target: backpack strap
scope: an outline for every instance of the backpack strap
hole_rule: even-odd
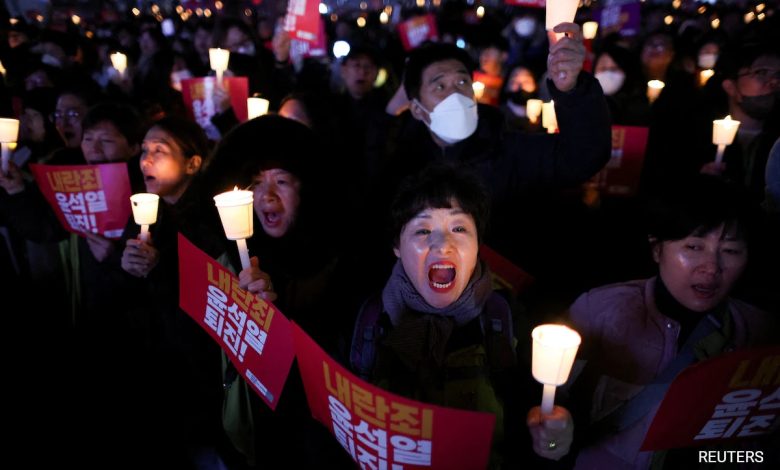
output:
[[[383,309],[383,305],[380,294],[370,298],[362,305],[356,320],[353,335],[350,351],[350,364],[354,372],[361,378],[368,381],[371,377],[376,357],[376,351],[378,342],[384,335],[384,331],[380,324],[379,319]]]
[[[517,362],[514,345],[514,332],[511,309],[508,303],[501,295],[494,291],[488,299],[480,317],[481,326],[485,339],[485,344],[489,365],[493,371],[502,371],[515,366]]]

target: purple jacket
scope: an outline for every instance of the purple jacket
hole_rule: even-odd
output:
[[[664,370],[677,353],[677,339],[680,329],[679,323],[657,311],[653,295],[656,278],[652,278],[599,287],[581,295],[570,308],[570,318],[573,326],[582,336],[581,358],[587,360],[590,368],[595,366],[598,376],[590,412],[591,421],[596,421],[606,416],[636,394]],[[646,417],[619,433],[596,438],[595,444],[583,448],[577,458],[576,469],[647,469],[651,464],[652,452],[639,452],[640,447],[657,409],[657,404]],[[771,333],[777,332],[774,318],[753,306],[737,300],[728,299],[728,307],[732,321],[732,335],[726,351],[751,346],[776,342]]]

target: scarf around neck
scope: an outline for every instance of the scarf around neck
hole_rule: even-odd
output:
[[[464,291],[456,301],[443,308],[437,308],[428,304],[423,297],[416,289],[404,270],[400,259],[396,262],[390,277],[383,290],[382,295],[383,306],[394,326],[398,326],[405,315],[412,312],[450,318],[457,326],[462,326],[475,318],[480,314],[492,291],[492,285],[490,272],[486,265],[479,261]]]

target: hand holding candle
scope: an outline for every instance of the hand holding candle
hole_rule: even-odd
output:
[[[732,120],[730,114],[721,120],[713,120],[713,144],[717,145],[716,163],[719,164],[722,162],[723,155],[727,146],[732,144],[738,130],[741,121]]]
[[[532,356],[532,374],[537,381],[543,384],[543,396],[541,410],[543,414],[549,414],[553,411],[555,388],[560,385],[564,384],[567,380],[577,352],[581,339],[577,332],[563,325],[547,324],[536,327],[532,332],[533,343]]]
[[[15,147],[17,141],[19,130],[19,119],[0,118],[0,144],[2,147],[2,156],[1,167],[3,174],[7,174],[10,157],[12,151]]]
[[[238,190],[236,186],[233,191],[228,191],[213,197],[218,210],[226,236],[230,240],[235,240],[237,244],[243,270],[251,267],[248,249],[245,240],[253,235],[253,191]]]
[[[216,78],[217,86],[222,86],[223,73],[227,70],[230,56],[230,51],[225,49],[215,48],[210,48],[209,51],[210,68],[216,72]]]
[[[141,225],[140,239],[148,244],[149,241],[149,225],[156,223],[159,201],[159,195],[148,193],[138,193],[130,196],[132,210],[135,223]]]

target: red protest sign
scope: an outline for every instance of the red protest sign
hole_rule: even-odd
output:
[[[303,41],[313,44],[317,44],[320,30],[319,0],[289,0],[287,12],[284,22],[284,27],[285,31],[289,32],[291,39]]]
[[[126,163],[108,163],[96,165],[77,165],[61,166],[34,164],[29,165],[39,187],[65,229],[74,233],[90,232],[114,239],[121,237],[132,211],[129,201],[131,193]]]
[[[526,291],[535,281],[534,277],[488,246],[483,244],[479,248],[479,256],[488,266],[493,276],[493,281],[502,287],[510,290],[514,295],[518,295]]]
[[[398,33],[403,46],[406,51],[412,50],[428,40],[434,41],[438,40],[438,33],[435,18],[433,14],[429,14],[414,17],[398,25]]]
[[[216,104],[214,98],[214,89],[216,82],[216,77],[199,77],[197,78],[185,79],[181,81],[183,99],[190,115],[204,130],[212,125],[210,119],[217,113]],[[248,77],[223,77],[223,83],[230,97],[231,106],[238,120],[242,122],[248,119],[247,101],[248,95]]]
[[[769,432],[776,426],[780,412],[780,346],[769,347],[732,352],[694,365],[681,372],[671,385],[647,433],[641,450],[658,450],[707,444],[741,438],[758,436]]]
[[[271,409],[275,409],[291,366],[294,354],[290,321],[270,303],[239,287],[238,278],[225,268],[199,249],[179,233],[178,242],[180,285],[180,307],[194,319],[220,346],[239,372]]]
[[[297,359],[309,405],[314,417],[328,428],[342,446],[362,468],[415,469],[420,468],[443,469],[485,469],[488,462],[495,418],[492,414],[444,408],[407,399],[383,390],[359,379],[331,358],[297,325],[292,324]]]
[[[324,20],[320,19],[319,24],[319,28],[316,40],[313,42],[291,39],[290,54],[293,62],[298,62],[304,58],[313,57],[323,57],[327,55],[327,45],[325,39],[325,27]]]
[[[602,170],[594,176],[591,180],[603,194],[615,196],[633,196],[637,194],[648,138],[648,128],[644,127],[624,126],[612,126],[612,151],[610,160]]]

